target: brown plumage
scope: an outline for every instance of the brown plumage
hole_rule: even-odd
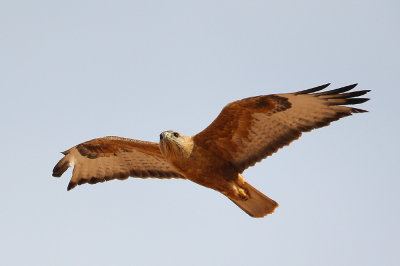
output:
[[[356,84],[333,90],[320,92],[330,84],[326,84],[318,87],[294,93],[269,95],[253,97],[233,102],[224,107],[216,119],[204,130],[196,135],[188,137],[173,131],[166,131],[160,134],[160,144],[116,137],[101,138],[82,143],[64,152],[64,156],[53,169],[53,176],[60,177],[70,167],[75,166],[68,190],[85,183],[93,184],[113,179],[125,180],[127,177],[184,178],[221,192],[252,217],[262,217],[274,211],[278,204],[248,184],[241,174],[244,170],[277,151],[280,148],[299,138],[303,132],[328,125],[332,122],[353,113],[367,112],[365,110],[344,106],[362,103],[370,99],[357,97],[366,94],[368,90],[349,92]]]
[[[157,143],[147,142],[117,137],[105,137],[82,143],[64,152],[65,157],[62,158],[53,169],[53,177],[59,177],[70,167],[74,166],[73,176],[70,181],[67,189],[70,190],[76,186],[86,183],[94,184],[100,182],[116,179],[124,180],[130,176],[145,178],[149,177],[164,178],[184,178],[179,174],[165,160],[161,152]]]

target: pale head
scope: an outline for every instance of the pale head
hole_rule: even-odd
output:
[[[160,149],[162,154],[167,158],[175,157],[176,158],[188,157],[191,153],[193,148],[193,143],[192,138],[183,135],[175,131],[170,130],[160,133]]]

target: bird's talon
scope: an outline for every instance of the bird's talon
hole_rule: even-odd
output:
[[[241,188],[238,189],[238,194],[240,198],[240,199],[244,200],[248,200],[248,196],[245,190]]]

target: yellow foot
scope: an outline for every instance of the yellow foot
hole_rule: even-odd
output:
[[[239,187],[240,188],[237,188],[238,193],[239,197],[243,200],[248,200],[248,196],[245,190],[244,189]]]

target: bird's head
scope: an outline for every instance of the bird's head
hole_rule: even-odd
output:
[[[186,157],[190,156],[190,154],[193,148],[193,143],[192,138],[183,135],[175,131],[169,130],[170,131],[165,131],[160,134],[160,149],[162,154],[167,158],[175,157],[179,158]]]

